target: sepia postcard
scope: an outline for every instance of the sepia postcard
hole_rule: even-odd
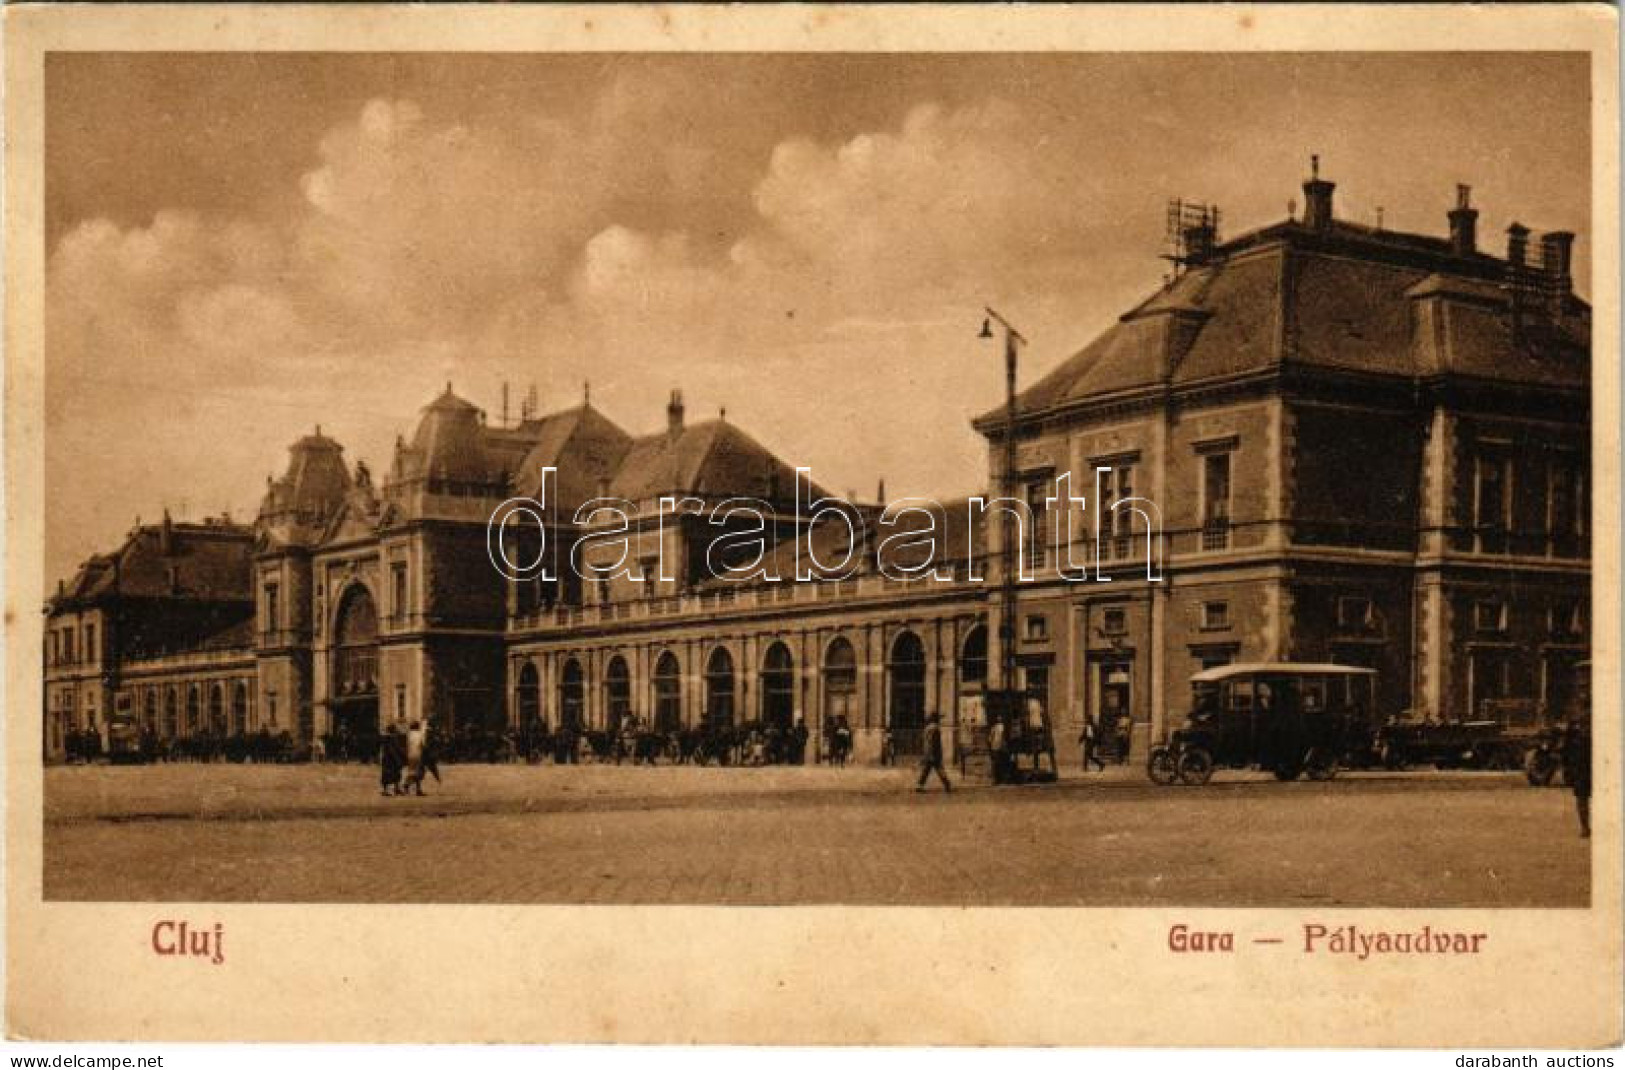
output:
[[[438,1041],[779,1044],[1601,1047],[1622,1033],[1618,13],[1602,6],[503,6],[12,7],[5,12],[5,442],[7,1035],[31,1040]]]

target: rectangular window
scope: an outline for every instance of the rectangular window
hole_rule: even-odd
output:
[[[1033,641],[1040,641],[1048,638],[1047,617],[1043,615],[1028,615],[1025,620],[1025,639]]]
[[[1375,621],[1373,604],[1370,598],[1362,596],[1342,596],[1337,599],[1336,619],[1339,629],[1346,632],[1365,632],[1373,629]]]
[[[1552,636],[1558,638],[1575,638],[1585,633],[1585,621],[1582,603],[1577,599],[1559,599],[1553,603],[1549,615],[1549,629]]]
[[[92,623],[87,623],[84,627],[84,646],[87,659],[94,661],[96,658],[96,626]]]
[[[1218,630],[1230,628],[1230,622],[1228,602],[1224,601],[1211,601],[1202,603],[1201,610],[1201,627],[1205,630]]]
[[[267,725],[269,729],[276,729],[278,723],[277,712],[277,692],[269,689],[266,693],[266,703]]]
[[[1135,496],[1134,487],[1136,479],[1135,466],[1131,461],[1114,464],[1099,464],[1095,465],[1099,491],[1100,525],[1100,553],[1103,558],[1128,558],[1131,553],[1133,524],[1135,513],[1131,505],[1118,508],[1119,504]]]
[[[1578,552],[1577,538],[1586,532],[1586,506],[1584,500],[1584,473],[1577,455],[1565,452],[1554,457],[1547,468],[1547,500],[1546,523],[1550,541],[1549,550],[1560,555],[1572,555]]]
[[[279,585],[275,583],[266,583],[263,590],[264,600],[264,618],[262,631],[269,633],[277,631],[280,627]]]
[[[395,562],[391,567],[392,613],[397,621],[404,620],[409,611],[407,582],[407,568],[405,562]]]
[[[1228,549],[1230,539],[1231,493],[1231,453],[1217,452],[1204,455],[1202,474],[1202,515],[1203,521],[1202,550]]]
[[[1507,629],[1507,604],[1499,600],[1479,600],[1474,607],[1474,622],[1476,631],[1490,633],[1504,633]]]
[[[1026,501],[1031,515],[1032,531],[1030,540],[1032,565],[1036,568],[1044,567],[1047,560],[1048,527],[1047,522],[1047,498],[1051,495],[1044,480],[1029,482],[1026,489]]]
[[[397,720],[406,720],[406,705],[407,699],[406,688],[404,684],[397,684],[395,691],[395,716]]]
[[[1500,449],[1480,454],[1475,463],[1474,527],[1482,535],[1505,535],[1510,526],[1512,472],[1510,457]]]
[[[1102,631],[1108,635],[1121,635],[1126,633],[1126,610],[1122,608],[1108,608],[1103,611],[1102,618]]]

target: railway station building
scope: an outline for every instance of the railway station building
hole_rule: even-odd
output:
[[[46,606],[46,758],[60,758],[64,735],[129,715],[163,736],[273,729],[302,740],[422,717],[439,726],[610,728],[630,714],[660,728],[757,721],[818,726],[841,716],[854,728],[860,761],[913,748],[929,711],[956,727],[999,680],[1010,643],[1016,686],[1046,706],[1065,756],[1086,718],[1127,730],[1135,760],[1184,717],[1191,674],[1227,662],[1291,660],[1358,664],[1379,670],[1379,712],[1468,720],[1517,702],[1558,709],[1589,642],[1590,308],[1572,288],[1573,235],[1512,227],[1493,251],[1480,242],[1469,192],[1460,189],[1435,236],[1381,230],[1336,218],[1333,183],[1315,174],[1305,184],[1303,214],[1224,240],[1215,213],[1178,216],[1173,274],[1093,341],[973,424],[988,444],[988,497],[1010,489],[1029,511],[1021,526],[1029,578],[1015,585],[1014,634],[1001,632],[1005,526],[996,514],[943,503],[946,575],[905,581],[881,571],[874,523],[854,545],[845,524],[796,521],[793,468],[727,420],[688,421],[678,392],[651,431],[635,435],[590,404],[496,425],[449,387],[429,402],[379,480],[319,431],[294,442],[253,523],[136,525],[120,549],[89,559]],[[697,521],[632,526],[630,571],[615,579],[507,579],[491,564],[486,525],[503,502],[547,489],[563,518],[589,499],[613,497],[654,518],[662,498],[689,498],[706,508],[748,497],[776,507],[764,534],[782,578],[741,583],[717,577],[706,563],[729,529]],[[789,562],[798,544],[858,563],[845,578],[796,581]],[[593,524],[548,520],[551,553],[592,542]],[[872,521],[885,503],[854,503]],[[1155,508],[1109,510],[1132,498]]]

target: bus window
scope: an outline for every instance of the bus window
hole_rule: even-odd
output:
[[[1257,707],[1261,715],[1267,715],[1271,713],[1294,712],[1300,708],[1300,698],[1299,679],[1289,676],[1273,676],[1259,681],[1257,685]]]
[[[1349,705],[1364,717],[1369,717],[1373,712],[1372,693],[1373,677],[1361,675],[1350,677],[1348,681],[1349,699]]]
[[[1231,682],[1231,699],[1230,708],[1232,712],[1242,715],[1248,714],[1252,711],[1254,696],[1254,685],[1251,679],[1238,679]]]
[[[1324,677],[1306,676],[1299,681],[1301,689],[1301,708],[1305,714],[1315,714],[1323,712],[1327,709],[1327,681]]]

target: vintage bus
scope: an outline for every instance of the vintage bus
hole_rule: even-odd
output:
[[[1287,782],[1305,773],[1314,780],[1333,777],[1345,754],[1366,749],[1374,732],[1377,676],[1373,669],[1335,664],[1245,663],[1207,669],[1191,677],[1191,713],[1166,744],[1152,748],[1147,773],[1156,784],[1206,784],[1217,768],[1262,769]]]

